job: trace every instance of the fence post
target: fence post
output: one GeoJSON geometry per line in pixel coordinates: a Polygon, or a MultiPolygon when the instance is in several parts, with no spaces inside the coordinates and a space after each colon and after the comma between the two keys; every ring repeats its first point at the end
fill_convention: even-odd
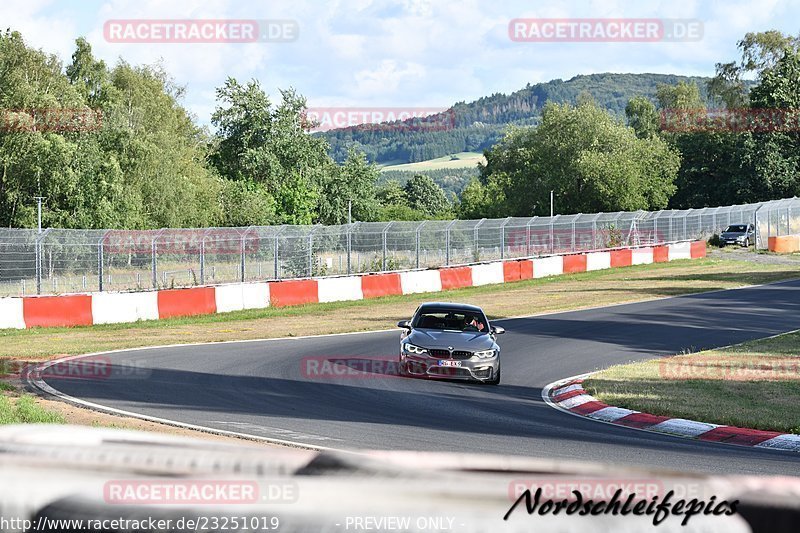
{"type": "Polygon", "coordinates": [[[480,257],[479,240],[479,228],[487,219],[483,218],[474,226],[474,261],[478,261],[480,257]]]}
{"type": "Polygon", "coordinates": [[[457,221],[453,219],[446,227],[446,247],[445,266],[450,266],[450,229],[452,225],[457,221]]]}
{"type": "Polygon", "coordinates": [[[389,222],[385,227],[382,232],[382,271],[387,271],[387,234],[390,227],[392,226],[393,222],[389,222]]]}
{"type": "Polygon", "coordinates": [[[531,224],[537,217],[535,216],[530,218],[526,224],[526,257],[531,257],[531,224]]]}
{"type": "Polygon", "coordinates": [[[205,240],[206,232],[204,232],[201,238],[200,249],[200,284],[203,285],[205,284],[205,240]]]}
{"type": "Polygon", "coordinates": [[[246,278],[246,274],[245,270],[246,266],[245,261],[245,244],[246,234],[249,229],[249,227],[242,235],[240,239],[240,272],[241,274],[240,278],[242,283],[244,283],[246,278]]]}
{"type": "Polygon", "coordinates": [[[103,276],[104,278],[104,256],[103,243],[108,232],[107,230],[103,235],[98,242],[98,290],[102,292],[104,289],[103,276]]]}
{"type": "Polygon", "coordinates": [[[47,228],[37,234],[37,237],[35,250],[37,255],[36,276],[37,294],[41,294],[41,285],[43,265],[43,242],[52,228],[47,228]]]}
{"type": "Polygon", "coordinates": [[[790,218],[791,216],[789,207],[787,207],[786,214],[787,215],[786,222],[786,228],[787,232],[786,235],[791,235],[790,218]]]}
{"type": "Polygon", "coordinates": [[[420,252],[421,240],[420,233],[423,226],[425,225],[426,221],[422,221],[415,230],[415,235],[416,269],[420,268],[420,252]]]}
{"type": "Polygon", "coordinates": [[[347,274],[350,275],[352,271],[351,268],[351,262],[352,240],[352,234],[351,230],[352,228],[352,224],[348,224],[347,229],[347,236],[346,234],[347,242],[347,274]]]}
{"type": "Polygon", "coordinates": [[[157,247],[156,242],[157,236],[152,239],[151,245],[151,258],[152,280],[153,288],[156,289],[158,288],[157,272],[157,247]]]}
{"type": "Polygon", "coordinates": [[[313,238],[314,228],[309,232],[308,243],[308,277],[313,277],[313,238]]]}
{"type": "Polygon", "coordinates": [[[165,230],[163,227],[162,229],[158,230],[156,234],[153,238],[151,244],[151,252],[152,284],[154,289],[158,289],[157,264],[157,240],[165,230]]]}
{"type": "MultiPolygon", "coordinates": [[[[571,251],[574,252],[576,251],[576,218],[573,218],[571,226],[572,226],[571,231],[572,235],[571,236],[571,251]]],[[[577,215],[579,216],[582,214],[580,213],[577,215]]]]}
{"type": "Polygon", "coordinates": [[[36,288],[36,295],[41,294],[41,243],[40,236],[37,236],[35,246],[35,266],[36,288]]]}
{"type": "Polygon", "coordinates": [[[500,258],[501,260],[505,258],[505,245],[506,241],[505,234],[505,226],[511,221],[512,217],[507,217],[505,221],[501,225],[501,249],[500,258]]]}
{"type": "MultiPolygon", "coordinates": [[[[687,237],[686,238],[687,232],[687,219],[689,215],[688,211],[683,218],[683,233],[682,238],[684,241],[687,237]]],[[[691,209],[688,210],[691,211],[691,209]]]]}

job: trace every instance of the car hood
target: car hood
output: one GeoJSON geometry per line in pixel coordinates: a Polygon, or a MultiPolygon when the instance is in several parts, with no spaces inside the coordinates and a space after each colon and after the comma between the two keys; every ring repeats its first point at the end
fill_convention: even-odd
{"type": "Polygon", "coordinates": [[[405,340],[419,346],[427,348],[449,348],[476,351],[480,350],[491,349],[495,344],[494,340],[491,335],[485,333],[469,332],[462,332],[433,329],[415,329],[405,340]]]}

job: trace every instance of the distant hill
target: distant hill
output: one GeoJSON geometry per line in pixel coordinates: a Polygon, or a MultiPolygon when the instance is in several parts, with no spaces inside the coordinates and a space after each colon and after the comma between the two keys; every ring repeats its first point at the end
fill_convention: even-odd
{"type": "Polygon", "coordinates": [[[574,103],[582,92],[588,92],[600,106],[621,117],[630,98],[640,95],[655,99],[656,89],[659,84],[675,85],[680,81],[697,82],[702,96],[706,98],[706,83],[711,78],[656,74],[619,74],[606,73],[577,76],[566,81],[559,79],[527,86],[508,95],[499,93],[484,97],[470,103],[458,102],[443,116],[412,120],[407,127],[365,125],[339,129],[320,133],[331,144],[331,154],[338,162],[345,159],[348,146],[356,142],[371,161],[381,164],[394,164],[419,162],[462,152],[481,152],[498,141],[508,124],[535,125],[546,102],[574,103]],[[425,120],[448,126],[444,127],[426,127],[425,120]]]}

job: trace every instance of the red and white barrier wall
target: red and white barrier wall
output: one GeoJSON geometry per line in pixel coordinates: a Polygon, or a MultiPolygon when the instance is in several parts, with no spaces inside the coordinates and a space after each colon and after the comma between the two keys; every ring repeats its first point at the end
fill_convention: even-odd
{"type": "Polygon", "coordinates": [[[131,322],[263,308],[299,305],[310,303],[345,301],[396,295],[437,292],[456,288],[496,284],[536,278],[658,262],[705,257],[706,251],[705,241],[674,243],[661,246],[551,256],[528,259],[501,261],[436,269],[325,278],[246,283],[141,292],[75,294],[71,295],[0,298],[0,329],[10,328],[74,326],[131,322]]]}

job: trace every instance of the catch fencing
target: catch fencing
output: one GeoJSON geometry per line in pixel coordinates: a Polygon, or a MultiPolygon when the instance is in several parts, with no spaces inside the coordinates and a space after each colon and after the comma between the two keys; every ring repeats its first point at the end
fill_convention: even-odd
{"type": "Polygon", "coordinates": [[[340,275],[444,266],[561,253],[589,251],[626,246],[643,246],[685,240],[708,238],[730,224],[755,223],[757,248],[766,248],[767,236],[800,233],[800,200],[792,199],[761,203],[701,209],[625,212],[475,220],[364,222],[333,226],[300,226],[288,225],[261,227],[142,230],[0,229],[0,297],[112,290],[142,290],[249,281],[340,275]]]}

